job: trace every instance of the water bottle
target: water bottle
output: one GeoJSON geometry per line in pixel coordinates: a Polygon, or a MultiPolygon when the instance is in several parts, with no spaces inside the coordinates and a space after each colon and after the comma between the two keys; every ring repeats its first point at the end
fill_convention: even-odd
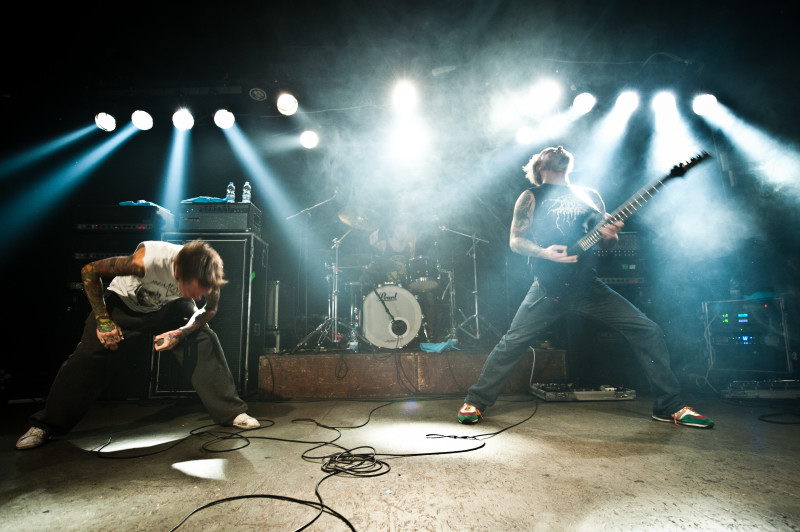
{"type": "Polygon", "coordinates": [[[353,351],[358,351],[358,338],[356,330],[354,328],[350,330],[348,341],[348,350],[353,351]]]}
{"type": "Polygon", "coordinates": [[[232,203],[235,202],[235,186],[233,182],[232,181],[228,183],[227,187],[226,198],[226,202],[232,203]]]}
{"type": "Polygon", "coordinates": [[[242,192],[242,202],[245,203],[250,203],[251,201],[251,186],[249,182],[250,181],[245,181],[242,192]]]}

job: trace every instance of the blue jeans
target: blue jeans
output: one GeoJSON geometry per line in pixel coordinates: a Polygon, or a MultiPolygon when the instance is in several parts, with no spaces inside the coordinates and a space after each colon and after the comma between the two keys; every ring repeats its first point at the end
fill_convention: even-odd
{"type": "Polygon", "coordinates": [[[485,408],[493,405],[530,345],[557,320],[569,313],[593,319],[620,333],[631,345],[634,355],[645,371],[653,398],[653,414],[669,416],[684,406],[680,394],[680,386],[670,366],[670,357],[661,328],[628,301],[596,277],[588,286],[571,290],[569,294],[548,294],[547,290],[536,280],[531,286],[512,321],[508,330],[488,356],[477,383],[469,388],[465,401],[483,412],[485,408]]]}

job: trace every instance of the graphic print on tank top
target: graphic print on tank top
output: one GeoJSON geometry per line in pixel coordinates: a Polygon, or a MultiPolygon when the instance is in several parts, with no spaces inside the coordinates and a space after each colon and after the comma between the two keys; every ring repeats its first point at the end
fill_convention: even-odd
{"type": "MultiPolygon", "coordinates": [[[[545,248],[551,245],[571,245],[593,228],[599,219],[602,203],[598,206],[594,203],[600,200],[599,196],[581,187],[564,186],[545,184],[531,189],[535,199],[535,205],[532,223],[528,234],[530,239],[539,246],[545,248]]],[[[533,272],[545,286],[557,286],[580,281],[588,281],[594,274],[594,256],[582,256],[577,263],[558,263],[544,259],[535,259],[533,263],[533,272]]]]}

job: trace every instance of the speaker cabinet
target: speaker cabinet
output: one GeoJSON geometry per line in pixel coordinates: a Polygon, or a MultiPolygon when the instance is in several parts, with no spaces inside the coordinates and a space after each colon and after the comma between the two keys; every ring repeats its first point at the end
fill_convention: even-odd
{"type": "MultiPolygon", "coordinates": [[[[160,216],[158,207],[144,204],[130,205],[111,204],[107,205],[81,205],[71,214],[70,245],[67,267],[60,272],[63,277],[62,290],[59,291],[56,337],[58,358],[54,360],[52,371],[54,376],[65,356],[73,351],[81,336],[86,318],[91,310],[82,285],[80,275],[81,267],[93,261],[115,256],[124,256],[133,254],[138,244],[143,241],[159,239],[166,223],[160,216]]],[[[148,398],[150,369],[150,340],[145,338],[129,355],[125,369],[112,378],[101,398],[112,400],[143,399],[148,398]]]]}
{"type": "MultiPolygon", "coordinates": [[[[266,344],[267,314],[267,298],[268,244],[254,234],[246,233],[163,233],[162,240],[178,244],[183,244],[196,239],[201,239],[209,243],[220,255],[224,263],[225,276],[229,283],[222,287],[218,312],[209,325],[217,334],[240,395],[245,396],[258,392],[258,363],[266,344]]],[[[188,375],[182,372],[174,356],[170,353],[157,352],[153,350],[151,366],[151,398],[194,394],[188,375]]]]}

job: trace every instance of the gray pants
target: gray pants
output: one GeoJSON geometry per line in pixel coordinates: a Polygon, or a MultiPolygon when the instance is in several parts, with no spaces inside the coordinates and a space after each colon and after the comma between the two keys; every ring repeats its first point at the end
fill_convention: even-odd
{"type": "Polygon", "coordinates": [[[631,346],[634,354],[647,376],[653,397],[653,414],[668,416],[684,406],[679,383],[671,369],[669,353],[660,328],[633,305],[597,278],[592,283],[562,298],[559,294],[551,294],[537,282],[533,283],[512,321],[509,329],[488,356],[477,383],[469,388],[465,401],[482,412],[494,403],[534,339],[564,315],[571,313],[595,320],[622,334],[631,346]]]}
{"type": "MultiPolygon", "coordinates": [[[[197,308],[191,299],[179,299],[152,313],[142,313],[129,310],[115,294],[107,292],[106,303],[112,320],[121,328],[124,338],[116,351],[105,349],[97,339],[95,318],[92,312],[88,315],[81,340],[74,351],[61,366],[49,392],[44,409],[32,415],[30,420],[32,425],[43,429],[52,435],[65,435],[79,422],[110,381],[111,376],[122,369],[129,351],[143,344],[135,340],[144,336],[148,338],[184,325],[197,308]]],[[[239,396],[216,333],[207,325],[182,340],[173,352],[181,365],[191,370],[191,383],[214,422],[220,424],[230,424],[237,415],[247,410],[247,405],[239,396]]],[[[151,356],[149,351],[140,356],[151,356]]]]}

